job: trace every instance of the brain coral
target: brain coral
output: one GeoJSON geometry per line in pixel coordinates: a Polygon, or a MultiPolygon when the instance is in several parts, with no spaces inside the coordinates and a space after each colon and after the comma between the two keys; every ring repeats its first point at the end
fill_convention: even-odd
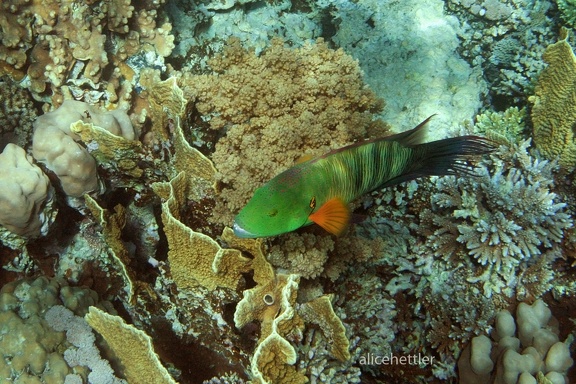
{"type": "Polygon", "coordinates": [[[212,129],[225,129],[225,135],[217,144],[213,158],[222,188],[221,199],[216,208],[217,221],[230,222],[232,213],[243,207],[255,188],[290,166],[304,154],[318,155],[366,136],[380,130],[380,135],[385,129],[373,120],[373,112],[381,110],[382,104],[362,82],[362,73],[356,61],[341,50],[332,50],[322,41],[295,49],[284,47],[282,41],[274,40],[269,48],[259,56],[240,46],[239,40],[231,40],[223,52],[209,62],[214,73],[206,75],[185,77],[183,87],[188,99],[194,100],[198,110],[209,122],[212,129]]]}

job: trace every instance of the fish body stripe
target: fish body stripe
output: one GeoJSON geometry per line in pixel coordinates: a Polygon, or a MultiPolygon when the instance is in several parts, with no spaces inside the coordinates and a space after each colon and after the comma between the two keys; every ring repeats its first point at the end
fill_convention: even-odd
{"type": "Polygon", "coordinates": [[[413,149],[403,146],[396,142],[386,141],[379,141],[357,146],[316,159],[304,165],[310,169],[303,169],[301,175],[306,183],[312,183],[316,186],[315,191],[315,196],[318,202],[318,206],[334,197],[338,197],[347,203],[352,201],[358,197],[377,188],[388,181],[402,174],[410,162],[413,149]]]}

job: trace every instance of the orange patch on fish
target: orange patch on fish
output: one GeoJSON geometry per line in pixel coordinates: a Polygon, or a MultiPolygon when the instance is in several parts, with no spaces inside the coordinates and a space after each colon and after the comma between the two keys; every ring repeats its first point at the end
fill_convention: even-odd
{"type": "Polygon", "coordinates": [[[350,211],[348,205],[341,199],[336,197],[329,200],[324,204],[314,213],[310,214],[309,219],[323,228],[327,231],[337,236],[341,235],[346,228],[350,220],[350,211]]]}

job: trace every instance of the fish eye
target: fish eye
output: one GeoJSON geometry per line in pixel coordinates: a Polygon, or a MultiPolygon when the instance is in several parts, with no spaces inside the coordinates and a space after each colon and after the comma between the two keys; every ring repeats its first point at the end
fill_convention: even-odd
{"type": "Polygon", "coordinates": [[[273,217],[277,215],[278,211],[277,209],[274,209],[270,211],[269,210],[268,215],[269,217],[273,217]]]}

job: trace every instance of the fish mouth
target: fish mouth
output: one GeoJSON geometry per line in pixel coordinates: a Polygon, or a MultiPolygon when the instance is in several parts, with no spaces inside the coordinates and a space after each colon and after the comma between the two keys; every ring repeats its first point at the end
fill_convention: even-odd
{"type": "Polygon", "coordinates": [[[236,237],[241,238],[254,238],[259,237],[254,234],[247,231],[243,228],[235,221],[234,222],[233,227],[233,231],[236,237]]]}

